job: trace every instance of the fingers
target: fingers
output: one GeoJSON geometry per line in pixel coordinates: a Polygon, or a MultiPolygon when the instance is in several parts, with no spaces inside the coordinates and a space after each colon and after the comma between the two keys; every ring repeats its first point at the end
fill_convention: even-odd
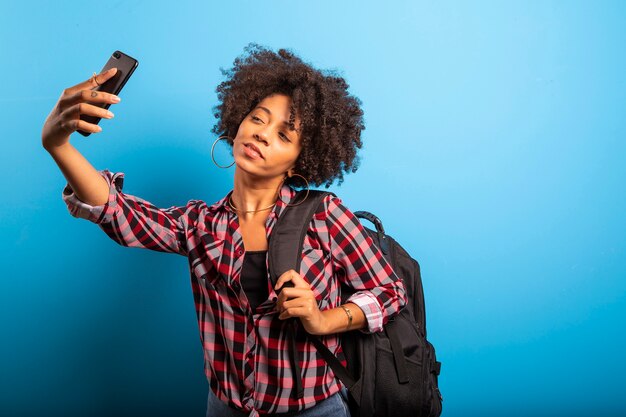
{"type": "Polygon", "coordinates": [[[295,288],[284,288],[276,300],[275,311],[281,313],[281,318],[288,317],[306,317],[314,312],[318,308],[317,301],[313,292],[311,289],[295,288]],[[294,313],[293,309],[301,308],[304,310],[298,310],[294,313]]]}
{"type": "MultiPolygon", "coordinates": [[[[90,80],[80,83],[75,86],[68,89],[64,90],[58,103],[58,107],[62,111],[78,103],[85,102],[97,103],[114,104],[118,103],[122,100],[118,96],[105,92],[90,89],[96,83],[93,77],[90,80]]],[[[99,84],[110,78],[115,72],[113,71],[109,71],[97,76],[99,84]]],[[[115,67],[111,70],[117,70],[115,67]]]]}
{"type": "Polygon", "coordinates": [[[102,84],[112,77],[117,73],[117,68],[112,68],[99,74],[94,77],[90,77],[89,79],[82,82],[65,90],[68,95],[72,95],[79,91],[86,89],[90,89],[98,87],[98,84],[102,84]]]}
{"type": "Polygon", "coordinates": [[[70,125],[76,126],[71,130],[75,131],[76,130],[80,130],[86,132],[94,133],[98,133],[102,131],[102,128],[99,126],[85,121],[80,119],[75,119],[70,122],[70,125]]]}
{"type": "Polygon", "coordinates": [[[106,109],[86,103],[79,103],[66,110],[66,113],[72,117],[77,119],[81,115],[86,115],[97,116],[95,117],[110,119],[114,117],[114,114],[110,111],[106,109]]]}
{"type": "Polygon", "coordinates": [[[283,303],[282,308],[276,310],[280,312],[279,319],[283,319],[291,317],[309,317],[313,315],[319,308],[315,299],[311,298],[300,298],[296,299],[290,300],[283,303]]]}
{"type": "Polygon", "coordinates": [[[286,282],[292,282],[295,288],[310,288],[309,284],[293,269],[287,271],[281,275],[278,279],[276,284],[274,288],[277,292],[283,287],[286,282]]]}
{"type": "Polygon", "coordinates": [[[310,297],[302,297],[298,298],[285,301],[282,305],[282,312],[292,309],[297,308],[304,308],[310,310],[317,306],[317,302],[314,298],[310,297]]]}
{"type": "Polygon", "coordinates": [[[283,310],[283,312],[277,317],[282,320],[293,317],[307,317],[312,313],[311,309],[303,307],[290,307],[290,308],[283,310]]]}
{"type": "Polygon", "coordinates": [[[278,318],[283,319],[290,317],[300,317],[305,318],[309,317],[319,310],[315,296],[308,282],[294,270],[289,270],[282,274],[277,281],[275,286],[275,290],[278,294],[275,310],[281,313],[278,318]],[[294,287],[288,287],[287,283],[292,283],[294,287]]]}
{"type": "Polygon", "coordinates": [[[78,103],[85,102],[98,103],[115,104],[120,102],[121,100],[118,96],[109,93],[92,90],[81,90],[69,95],[64,94],[59,101],[60,105],[62,109],[73,106],[78,103]]]}
{"type": "Polygon", "coordinates": [[[309,288],[306,289],[302,288],[283,288],[283,289],[278,296],[277,301],[276,300],[277,305],[281,305],[288,300],[293,298],[310,296],[314,297],[311,289],[309,288]]]}
{"type": "Polygon", "coordinates": [[[95,124],[80,119],[81,115],[88,115],[106,119],[110,119],[114,117],[113,113],[103,108],[86,103],[78,103],[62,112],[60,116],[61,128],[68,132],[72,132],[76,130],[80,130],[88,132],[95,133],[102,131],[102,128],[95,124]]]}

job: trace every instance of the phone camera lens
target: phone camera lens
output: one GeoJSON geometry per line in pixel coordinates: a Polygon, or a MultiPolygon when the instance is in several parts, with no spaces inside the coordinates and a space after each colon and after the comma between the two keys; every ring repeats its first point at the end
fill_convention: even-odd
{"type": "Polygon", "coordinates": [[[116,58],[120,58],[120,54],[116,52],[115,54],[114,52],[114,57],[116,58]]]}

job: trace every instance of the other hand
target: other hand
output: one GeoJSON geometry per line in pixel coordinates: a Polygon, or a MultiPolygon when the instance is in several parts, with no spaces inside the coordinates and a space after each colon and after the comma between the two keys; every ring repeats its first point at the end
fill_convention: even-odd
{"type": "Polygon", "coordinates": [[[279,319],[283,320],[292,317],[298,317],[301,321],[306,331],[311,334],[318,335],[325,334],[326,326],[326,322],[324,316],[319,308],[313,292],[309,284],[294,270],[289,270],[281,275],[277,281],[275,288],[276,293],[280,290],[275,310],[279,313],[279,319]],[[295,285],[292,287],[284,287],[285,282],[291,282],[295,285]]]}

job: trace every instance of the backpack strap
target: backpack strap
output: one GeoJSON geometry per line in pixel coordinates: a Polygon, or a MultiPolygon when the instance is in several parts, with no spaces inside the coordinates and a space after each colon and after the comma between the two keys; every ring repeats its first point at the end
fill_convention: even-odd
{"type": "MultiPolygon", "coordinates": [[[[302,257],[303,243],[310,222],[325,196],[333,193],[316,190],[299,191],[291,203],[284,210],[274,227],[268,243],[269,274],[272,285],[274,287],[278,279],[283,273],[292,269],[299,272],[302,257]]],[[[296,341],[296,336],[298,329],[298,319],[291,319],[291,323],[287,323],[287,330],[289,342],[289,356],[294,382],[294,393],[296,398],[301,399],[304,394],[302,378],[296,341]]],[[[283,287],[294,287],[293,282],[287,282],[283,287]]]]}
{"type": "MultiPolygon", "coordinates": [[[[274,285],[282,274],[291,269],[299,272],[302,256],[303,243],[307,232],[310,221],[326,195],[336,195],[332,193],[318,190],[308,190],[308,197],[305,191],[299,191],[294,200],[293,206],[288,205],[278,219],[268,242],[270,279],[274,285]]],[[[289,282],[285,286],[293,286],[293,283],[289,282]]]]}
{"type": "MultiPolygon", "coordinates": [[[[298,203],[307,191],[300,191],[294,199],[297,205],[286,207],[275,225],[269,240],[269,264],[270,278],[274,286],[281,274],[291,269],[299,271],[304,240],[311,220],[314,214],[318,209],[323,199],[329,194],[335,196],[334,193],[317,190],[310,190],[309,194],[302,203],[298,203]]],[[[361,397],[361,382],[356,380],[333,353],[325,346],[318,337],[304,332],[339,379],[349,391],[358,405],[361,397]]],[[[302,398],[303,394],[301,375],[295,342],[296,327],[297,323],[294,318],[293,326],[287,327],[291,337],[290,350],[290,360],[294,377],[294,385],[297,398],[302,398]]],[[[292,282],[287,282],[285,287],[293,286],[292,282]]]]}
{"type": "Polygon", "coordinates": [[[354,401],[360,406],[361,390],[361,381],[356,381],[355,379],[339,360],[321,341],[317,336],[308,334],[308,337],[315,346],[320,354],[331,368],[334,373],[349,391],[354,401]]]}

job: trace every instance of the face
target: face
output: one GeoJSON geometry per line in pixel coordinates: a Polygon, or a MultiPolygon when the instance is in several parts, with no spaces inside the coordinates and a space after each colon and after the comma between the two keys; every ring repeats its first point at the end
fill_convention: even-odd
{"type": "Polygon", "coordinates": [[[233,154],[238,168],[253,176],[268,180],[282,178],[293,168],[301,150],[300,131],[300,121],[296,114],[295,124],[296,130],[291,130],[288,124],[289,114],[290,97],[282,94],[274,94],[263,99],[243,120],[240,125],[233,144],[233,154]]]}

